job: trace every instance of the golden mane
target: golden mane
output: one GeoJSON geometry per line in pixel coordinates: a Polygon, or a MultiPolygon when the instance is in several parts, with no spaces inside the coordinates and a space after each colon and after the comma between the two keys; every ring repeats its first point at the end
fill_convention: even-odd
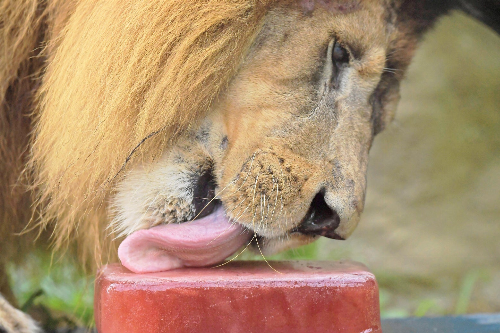
{"type": "MultiPolygon", "coordinates": [[[[129,164],[138,161],[151,161],[207,111],[235,73],[244,55],[260,26],[270,0],[213,0],[197,1],[175,0],[151,1],[129,0],[74,0],[73,9],[60,33],[48,33],[52,37],[45,49],[47,64],[39,91],[29,168],[34,178],[33,188],[38,191],[37,202],[40,208],[42,227],[54,222],[54,243],[57,248],[76,238],[80,253],[85,258],[95,258],[96,262],[107,261],[99,255],[114,252],[106,225],[105,208],[112,186],[129,164]]],[[[54,28],[57,23],[49,22],[48,26],[54,28]]]]}

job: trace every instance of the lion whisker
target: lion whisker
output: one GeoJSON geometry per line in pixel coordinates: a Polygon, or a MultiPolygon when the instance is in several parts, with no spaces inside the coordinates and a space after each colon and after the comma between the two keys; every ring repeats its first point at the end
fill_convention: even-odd
{"type": "Polygon", "coordinates": [[[255,232],[253,236],[247,244],[244,249],[235,256],[229,260],[223,263],[212,267],[214,268],[223,266],[233,261],[241,255],[250,245],[255,238],[256,240],[256,235],[255,232]]]}
{"type": "MultiPolygon", "coordinates": [[[[211,244],[211,243],[219,238],[224,232],[237,223],[237,222],[242,215],[241,215],[236,219],[231,219],[231,222],[229,226],[217,236],[208,243],[207,244],[207,245],[211,244]]],[[[240,204],[241,203],[247,199],[244,199],[240,204]]],[[[234,208],[233,209],[234,211],[234,208]]]]}
{"type": "Polygon", "coordinates": [[[123,171],[128,163],[131,159],[133,155],[145,141],[158,134],[167,127],[165,126],[164,126],[158,130],[152,132],[145,137],[134,147],[126,158],[122,166],[114,176],[110,179],[103,183],[102,188],[105,188],[109,183],[113,182],[118,175],[123,171]]]}
{"type": "MultiPolygon", "coordinates": [[[[246,182],[249,176],[250,176],[250,172],[248,172],[245,178],[241,184],[239,188],[235,189],[235,191],[233,193],[237,191],[241,190],[241,189],[246,182]]],[[[255,157],[256,153],[255,151],[252,156],[251,165],[250,163],[249,171],[251,171],[255,157]]],[[[239,174],[235,179],[235,181],[239,179],[239,174]]]]}
{"type": "Polygon", "coordinates": [[[250,202],[245,209],[246,210],[241,211],[243,212],[238,216],[236,220],[238,221],[243,215],[252,205],[250,202]]]}
{"type": "Polygon", "coordinates": [[[219,195],[224,191],[234,182],[239,178],[235,178],[234,180],[230,182],[221,190],[204,206],[201,210],[191,221],[196,220],[199,216],[213,201],[214,200],[218,199],[219,195]]]}
{"type": "MultiPolygon", "coordinates": [[[[256,244],[263,259],[270,268],[276,272],[280,274],[284,274],[281,272],[280,272],[273,267],[264,255],[260,246],[259,243],[258,239],[256,239],[256,244]]],[[[256,235],[255,233],[254,236],[256,235]]]]}
{"type": "Polygon", "coordinates": [[[253,197],[252,202],[252,206],[254,209],[254,213],[252,219],[252,226],[255,230],[255,217],[257,213],[257,210],[255,206],[255,201],[256,191],[258,180],[260,175],[260,171],[258,175],[257,173],[256,180],[254,186],[253,197]]]}
{"type": "Polygon", "coordinates": [[[273,176],[273,182],[275,182],[276,186],[276,195],[274,207],[273,206],[272,218],[274,218],[274,214],[277,206],[278,197],[279,193],[279,183],[273,176]]]}
{"type": "Polygon", "coordinates": [[[394,74],[398,72],[398,71],[402,71],[403,70],[392,68],[390,68],[384,67],[383,70],[385,72],[393,73],[394,74]]]}
{"type": "Polygon", "coordinates": [[[263,199],[265,202],[266,198],[261,192],[260,197],[260,217],[259,228],[261,228],[264,224],[264,204],[262,204],[263,199]]]}
{"type": "Polygon", "coordinates": [[[246,196],[242,201],[241,201],[228,212],[226,212],[226,215],[228,215],[233,212],[236,208],[239,208],[237,207],[243,203],[243,202],[247,200],[246,196]]]}

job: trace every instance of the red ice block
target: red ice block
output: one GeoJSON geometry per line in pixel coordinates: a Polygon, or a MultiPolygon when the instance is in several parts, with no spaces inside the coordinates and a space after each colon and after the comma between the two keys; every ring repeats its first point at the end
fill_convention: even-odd
{"type": "Polygon", "coordinates": [[[381,332],[377,282],[374,276],[362,264],[351,262],[306,262],[302,261],[270,262],[272,269],[264,262],[258,261],[234,262],[215,268],[183,268],[160,273],[136,274],[117,264],[105,266],[100,271],[95,283],[95,316],[98,333],[218,332],[287,332],[317,332],[370,333],[381,332]]]}

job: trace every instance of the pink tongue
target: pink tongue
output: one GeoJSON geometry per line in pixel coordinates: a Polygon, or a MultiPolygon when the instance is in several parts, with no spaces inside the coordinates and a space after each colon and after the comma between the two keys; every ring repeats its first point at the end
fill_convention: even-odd
{"type": "Polygon", "coordinates": [[[220,262],[235,252],[249,241],[251,234],[240,225],[229,221],[222,206],[213,213],[201,219],[179,224],[169,224],[154,227],[150,229],[137,231],[127,237],[120,245],[118,249],[118,255],[124,267],[136,273],[143,273],[164,271],[186,266],[209,266],[220,262]]]}

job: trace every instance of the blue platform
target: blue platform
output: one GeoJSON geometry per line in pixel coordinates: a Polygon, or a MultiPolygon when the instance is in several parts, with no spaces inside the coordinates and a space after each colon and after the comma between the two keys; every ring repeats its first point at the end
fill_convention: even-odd
{"type": "MultiPolygon", "coordinates": [[[[500,313],[496,314],[479,314],[459,316],[431,317],[408,318],[388,319],[382,319],[382,325],[383,333],[500,333],[500,313]]],[[[60,329],[54,332],[46,332],[49,333],[98,333],[94,330],[90,330],[82,328],[74,329],[60,329]]]]}
{"type": "Polygon", "coordinates": [[[456,316],[410,318],[392,319],[386,319],[382,320],[382,325],[383,333],[425,333],[429,332],[458,333],[500,333],[500,314],[476,314],[472,315],[456,316]]]}

